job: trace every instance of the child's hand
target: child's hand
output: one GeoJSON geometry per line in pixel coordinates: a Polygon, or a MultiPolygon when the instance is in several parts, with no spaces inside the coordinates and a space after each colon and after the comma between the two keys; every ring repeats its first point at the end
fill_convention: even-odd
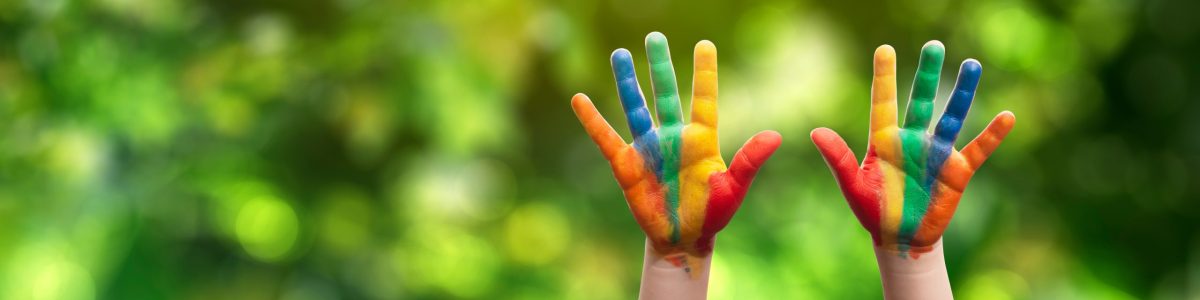
{"type": "Polygon", "coordinates": [[[653,32],[646,39],[653,93],[657,107],[658,127],[653,124],[635,74],[631,55],[626,49],[613,51],[611,62],[619,94],[633,137],[633,144],[626,144],[598,112],[587,96],[578,93],[572,100],[572,107],[589,135],[599,147],[611,166],[635,219],[649,238],[655,251],[682,267],[688,257],[705,257],[712,251],[714,235],[726,226],[739,206],[758,169],[780,144],[781,138],[777,132],[764,131],[751,138],[735,156],[728,170],[720,154],[717,136],[717,63],[715,46],[710,41],[700,41],[695,48],[694,83],[690,124],[683,120],[680,101],[666,39],[661,33],[653,32]]]}
{"type": "Polygon", "coordinates": [[[963,191],[972,175],[998,146],[1015,123],[1014,115],[1007,111],[1000,113],[977,138],[958,151],[954,150],[954,144],[972,101],[982,70],[978,60],[966,59],[960,67],[958,80],[945,111],[932,135],[928,131],[945,49],[940,42],[930,41],[923,48],[903,127],[896,126],[897,98],[894,49],[886,45],[879,47],[874,54],[874,73],[869,145],[865,160],[860,167],[854,154],[840,136],[825,127],[812,131],[811,137],[834,174],[851,208],[861,223],[871,233],[876,246],[907,253],[915,258],[928,251],[939,240],[953,215],[963,191]]]}

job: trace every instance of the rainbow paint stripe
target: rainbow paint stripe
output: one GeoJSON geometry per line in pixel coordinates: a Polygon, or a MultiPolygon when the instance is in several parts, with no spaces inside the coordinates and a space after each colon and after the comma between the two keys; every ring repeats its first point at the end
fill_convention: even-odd
{"type": "Polygon", "coordinates": [[[727,171],[717,143],[717,69],[715,45],[703,40],[696,45],[693,98],[690,123],[684,123],[676,80],[666,38],[655,31],[647,36],[646,41],[652,86],[659,124],[655,128],[638,82],[630,51],[621,48],[613,52],[611,62],[619,96],[633,139],[632,145],[627,145],[603,118],[585,95],[577,94],[572,101],[573,109],[588,133],[610,162],[636,220],[660,253],[684,253],[695,256],[704,256],[711,252],[714,235],[725,226],[739,206],[758,169],[780,144],[781,139],[776,132],[764,132],[756,135],[740,150],[727,171]]]}
{"type": "Polygon", "coordinates": [[[852,209],[865,228],[871,232],[876,244],[916,256],[929,250],[940,239],[954,212],[969,179],[1012,128],[1016,118],[1008,111],[997,116],[983,133],[959,152],[954,150],[954,145],[977,88],[983,67],[976,61],[968,58],[960,67],[957,82],[945,111],[932,134],[928,132],[945,52],[941,42],[930,41],[922,50],[903,126],[896,125],[897,100],[894,50],[889,46],[882,46],[875,52],[875,74],[872,86],[871,128],[868,153],[861,167],[843,140],[829,129],[821,128],[813,131],[812,138],[833,171],[852,209]]]}

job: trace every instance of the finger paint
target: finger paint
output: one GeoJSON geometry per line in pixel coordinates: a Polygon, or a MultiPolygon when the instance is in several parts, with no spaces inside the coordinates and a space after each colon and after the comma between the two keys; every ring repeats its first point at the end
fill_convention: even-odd
{"type": "Polygon", "coordinates": [[[951,219],[967,183],[982,162],[993,152],[1014,124],[1015,119],[1010,112],[1001,113],[983,133],[959,152],[954,149],[954,144],[973,99],[982,70],[978,61],[968,59],[961,65],[958,79],[945,112],[931,134],[927,129],[944,51],[940,43],[930,42],[923,49],[903,127],[897,126],[895,120],[895,52],[887,45],[877,48],[875,55],[875,72],[872,88],[871,128],[868,151],[861,167],[857,166],[852,153],[841,138],[827,129],[813,131],[812,138],[834,174],[855,215],[871,234],[876,245],[898,251],[903,256],[917,257],[926,252],[939,240],[951,219]]]}
{"type": "Polygon", "coordinates": [[[728,170],[720,154],[717,137],[716,97],[717,85],[716,49],[711,42],[701,41],[695,48],[696,67],[693,92],[692,123],[683,122],[666,38],[659,33],[651,33],[647,38],[652,88],[659,114],[659,125],[654,125],[638,82],[630,53],[624,49],[613,51],[611,62],[619,97],[633,136],[632,145],[618,145],[616,134],[585,96],[577,95],[572,105],[589,134],[609,160],[635,218],[647,235],[655,249],[677,265],[693,270],[701,259],[687,259],[711,254],[716,233],[725,227],[741,204],[746,192],[762,165],[782,142],[777,132],[763,132],[753,137],[737,153],[728,170]]]}

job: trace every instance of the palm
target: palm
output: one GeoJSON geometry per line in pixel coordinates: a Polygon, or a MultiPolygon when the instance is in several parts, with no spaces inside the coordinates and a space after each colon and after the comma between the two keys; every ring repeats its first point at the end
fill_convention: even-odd
{"type": "Polygon", "coordinates": [[[852,209],[862,224],[871,234],[877,245],[916,255],[926,252],[940,239],[954,212],[967,183],[978,168],[995,149],[1014,124],[1015,119],[1010,112],[1001,112],[979,136],[960,151],[954,150],[954,144],[975,92],[982,69],[976,60],[966,60],[961,67],[958,80],[944,114],[932,134],[927,129],[932,113],[933,99],[936,93],[944,51],[940,43],[931,42],[923,49],[904,125],[898,127],[896,119],[895,52],[888,46],[881,46],[875,53],[875,77],[872,87],[871,131],[868,152],[860,168],[847,145],[836,133],[824,128],[814,130],[812,137],[833,171],[852,209]]]}
{"type": "Polygon", "coordinates": [[[577,94],[572,101],[572,106],[588,133],[611,163],[614,173],[635,218],[657,251],[663,254],[682,254],[704,256],[711,252],[713,236],[726,225],[740,204],[745,193],[759,167],[780,144],[780,136],[773,132],[761,133],[752,138],[735,157],[729,171],[721,157],[717,141],[716,97],[717,93],[716,51],[711,42],[703,41],[696,45],[694,82],[691,123],[683,122],[679,98],[665,37],[653,32],[647,38],[652,83],[658,114],[658,127],[652,122],[634,72],[631,56],[627,50],[619,49],[612,54],[612,63],[620,97],[634,138],[632,144],[626,144],[604,119],[585,95],[577,94]]]}

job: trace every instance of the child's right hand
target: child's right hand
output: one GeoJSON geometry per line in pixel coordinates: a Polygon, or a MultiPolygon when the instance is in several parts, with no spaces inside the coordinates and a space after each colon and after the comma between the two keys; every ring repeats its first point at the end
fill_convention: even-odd
{"type": "Polygon", "coordinates": [[[843,139],[830,129],[818,128],[811,133],[811,137],[834,174],[851,208],[861,223],[871,233],[876,246],[916,258],[923,253],[929,252],[942,235],[953,215],[966,185],[974,173],[998,146],[1014,124],[1015,118],[1011,112],[1005,111],[996,116],[983,132],[959,151],[955,150],[954,144],[971,104],[982,70],[978,61],[969,58],[961,64],[957,82],[945,111],[932,135],[928,130],[945,50],[940,42],[930,41],[923,48],[903,127],[897,125],[897,103],[895,50],[886,44],[875,51],[869,143],[867,154],[861,166],[843,139]]]}

